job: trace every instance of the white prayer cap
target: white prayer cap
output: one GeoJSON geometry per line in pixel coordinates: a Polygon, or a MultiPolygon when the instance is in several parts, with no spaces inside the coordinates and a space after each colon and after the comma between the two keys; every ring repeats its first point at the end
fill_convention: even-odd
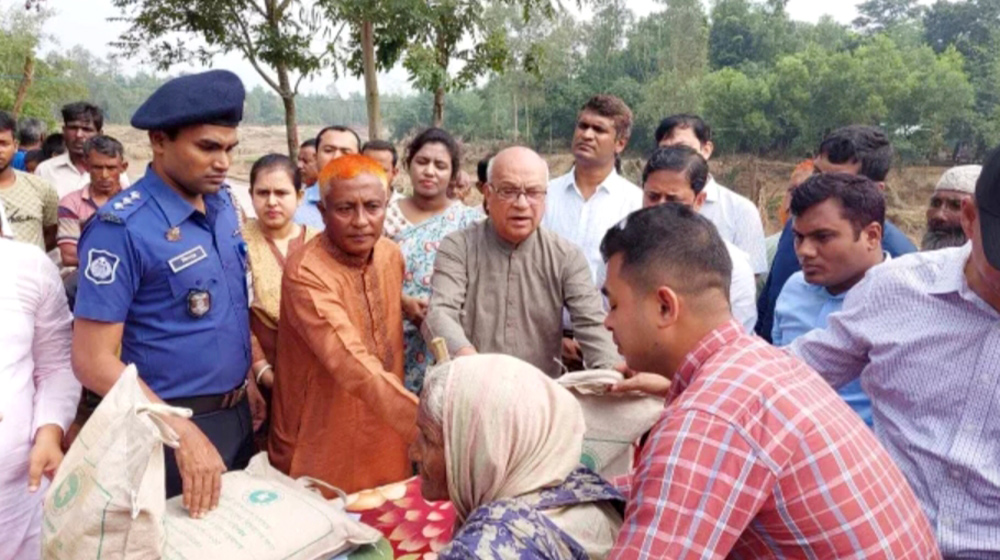
{"type": "Polygon", "coordinates": [[[935,192],[943,190],[954,191],[971,195],[975,194],[976,184],[983,167],[979,165],[965,165],[951,168],[944,173],[939,180],[935,188],[935,192]]]}

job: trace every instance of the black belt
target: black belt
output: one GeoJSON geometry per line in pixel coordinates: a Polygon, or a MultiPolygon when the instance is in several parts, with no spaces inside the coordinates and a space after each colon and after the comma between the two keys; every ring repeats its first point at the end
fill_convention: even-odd
{"type": "Polygon", "coordinates": [[[236,407],[246,397],[247,383],[245,380],[244,383],[228,393],[165,400],[165,402],[171,406],[191,409],[194,416],[200,415],[236,407]]]}

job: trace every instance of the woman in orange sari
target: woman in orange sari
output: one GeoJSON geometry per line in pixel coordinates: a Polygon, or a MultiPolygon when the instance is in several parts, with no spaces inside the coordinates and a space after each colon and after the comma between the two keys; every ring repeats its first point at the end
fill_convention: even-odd
{"type": "Polygon", "coordinates": [[[274,383],[277,348],[277,327],[279,316],[282,275],[287,257],[319,232],[312,228],[294,223],[292,219],[303,193],[301,179],[295,164],[289,157],[279,154],[268,154],[257,160],[252,167],[250,175],[252,203],[257,217],[246,221],[242,232],[247,245],[249,266],[252,278],[253,292],[250,311],[250,320],[253,355],[250,384],[250,394],[255,430],[266,438],[266,421],[268,414],[271,389],[274,383]]]}

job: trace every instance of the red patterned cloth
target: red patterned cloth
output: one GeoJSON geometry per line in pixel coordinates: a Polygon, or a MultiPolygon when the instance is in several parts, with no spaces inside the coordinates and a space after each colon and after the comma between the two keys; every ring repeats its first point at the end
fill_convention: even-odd
{"type": "Polygon", "coordinates": [[[396,560],[436,560],[438,551],[451,541],[455,519],[455,511],[450,502],[427,502],[421,495],[421,483],[418,476],[402,482],[359,492],[349,497],[347,510],[360,515],[362,522],[379,530],[390,543],[396,560]]]}
{"type": "Polygon", "coordinates": [[[693,559],[750,558],[888,558],[922,560],[941,559],[929,525],[908,483],[871,431],[822,378],[802,362],[743,332],[741,325],[734,320],[707,335],[685,359],[674,378],[666,410],[652,430],[632,477],[625,522],[610,557],[615,560],[639,558],[689,558],[693,559]]]}

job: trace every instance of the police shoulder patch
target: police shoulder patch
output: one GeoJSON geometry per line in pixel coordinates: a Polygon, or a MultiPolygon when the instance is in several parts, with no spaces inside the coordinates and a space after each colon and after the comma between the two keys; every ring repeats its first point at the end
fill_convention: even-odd
{"type": "Polygon", "coordinates": [[[85,277],[91,282],[96,285],[105,285],[114,283],[116,276],[117,269],[120,263],[120,258],[112,252],[99,249],[90,249],[88,252],[88,263],[84,273],[85,277]]]}
{"type": "Polygon", "coordinates": [[[147,192],[140,186],[135,186],[125,189],[106,203],[98,214],[98,218],[102,221],[114,223],[124,224],[133,213],[139,208],[143,206],[149,197],[147,192]]]}

